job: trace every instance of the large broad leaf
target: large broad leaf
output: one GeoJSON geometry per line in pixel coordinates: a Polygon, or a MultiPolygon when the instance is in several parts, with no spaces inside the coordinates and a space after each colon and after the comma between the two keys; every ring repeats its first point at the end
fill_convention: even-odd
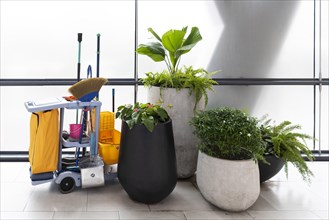
{"type": "Polygon", "coordinates": [[[193,26],[191,32],[185,41],[183,42],[182,47],[179,48],[176,54],[176,56],[180,57],[179,56],[188,52],[201,40],[202,40],[202,37],[200,33],[198,28],[193,26]]]}
{"type": "Polygon", "coordinates": [[[146,55],[150,57],[153,61],[158,62],[163,61],[165,58],[165,51],[163,47],[160,43],[156,42],[150,42],[152,43],[144,44],[140,44],[137,49],[136,52],[139,54],[146,55]]]}
{"type": "Polygon", "coordinates": [[[186,30],[168,30],[162,37],[162,43],[165,48],[170,52],[174,53],[182,46],[184,39],[185,33],[186,35],[186,30]]]}
{"type": "Polygon", "coordinates": [[[154,125],[154,118],[151,116],[150,116],[148,117],[143,118],[143,123],[147,129],[148,130],[151,132],[153,131],[155,123],[154,125]]]}
{"type": "Polygon", "coordinates": [[[168,115],[166,111],[164,109],[160,108],[159,109],[158,107],[157,112],[160,117],[162,121],[166,121],[168,119],[168,115]]]}
{"type": "Polygon", "coordinates": [[[126,122],[130,130],[131,129],[133,128],[135,124],[134,120],[130,119],[132,120],[127,120],[126,122]]]}
{"type": "Polygon", "coordinates": [[[155,32],[152,28],[148,28],[148,31],[152,33],[152,35],[156,38],[161,42],[162,42],[162,41],[158,34],[156,33],[155,32]]]}

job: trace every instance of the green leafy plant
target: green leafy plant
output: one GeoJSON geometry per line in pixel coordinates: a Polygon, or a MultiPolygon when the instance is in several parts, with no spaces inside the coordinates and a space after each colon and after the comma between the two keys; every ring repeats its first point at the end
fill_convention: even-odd
{"type": "Polygon", "coordinates": [[[132,104],[122,105],[117,108],[116,118],[120,118],[125,121],[130,129],[131,129],[136,125],[143,125],[151,132],[153,131],[155,126],[159,123],[168,121],[170,119],[165,109],[158,105],[154,105],[150,103],[145,103],[145,104],[136,102],[138,103],[131,105],[132,104]]]}
{"type": "Polygon", "coordinates": [[[210,77],[217,72],[208,73],[206,70],[201,68],[195,69],[191,66],[189,67],[179,68],[179,65],[182,55],[188,53],[202,38],[198,28],[193,26],[186,39],[185,37],[188,27],[185,27],[180,30],[170,30],[163,34],[161,38],[159,36],[151,27],[147,30],[154,36],[157,41],[139,45],[136,51],[139,54],[149,56],[154,62],[165,62],[168,69],[161,72],[151,73],[153,72],[146,73],[146,77],[141,80],[145,86],[151,87],[152,86],[159,86],[161,89],[166,88],[175,88],[178,90],[185,88],[189,89],[191,94],[195,93],[195,103],[194,110],[203,95],[205,97],[205,101],[204,105],[206,106],[208,101],[207,90],[212,90],[213,85],[218,84],[210,77]]]}
{"type": "Polygon", "coordinates": [[[195,104],[194,108],[195,110],[197,105],[203,96],[204,98],[204,106],[206,106],[208,102],[207,90],[213,91],[212,86],[217,83],[210,77],[215,73],[209,73],[205,70],[201,68],[199,69],[193,69],[191,65],[190,67],[184,67],[184,70],[180,69],[174,74],[170,74],[169,72],[165,70],[160,73],[151,73],[153,72],[146,73],[146,78],[141,80],[145,86],[158,86],[164,88],[175,88],[178,90],[184,88],[190,88],[190,94],[193,92],[195,95],[195,104]]]}
{"type": "Polygon", "coordinates": [[[298,133],[300,132],[296,131],[301,129],[301,125],[294,125],[289,121],[284,121],[277,125],[271,123],[271,119],[266,119],[266,117],[260,120],[261,124],[260,128],[265,149],[264,155],[273,155],[279,158],[283,158],[285,162],[285,173],[288,178],[288,162],[291,162],[298,170],[302,177],[305,182],[310,182],[310,177],[313,176],[312,171],[308,168],[307,164],[302,156],[302,152],[311,161],[315,159],[312,153],[306,145],[306,140],[309,139],[313,140],[313,138],[306,134],[298,133]]]}
{"type": "Polygon", "coordinates": [[[262,143],[261,135],[257,120],[246,113],[238,109],[225,107],[204,111],[198,113],[192,118],[191,123],[194,128],[194,132],[200,140],[198,146],[199,150],[207,154],[207,155],[219,158],[233,160],[237,160],[252,159],[256,161],[259,160],[264,160],[263,154],[264,150],[262,143]]]}
{"type": "Polygon", "coordinates": [[[202,38],[198,28],[193,26],[187,38],[184,38],[187,32],[188,27],[183,27],[182,30],[170,30],[163,34],[161,38],[159,36],[152,28],[148,28],[148,30],[159,42],[152,42],[145,44],[140,44],[137,49],[136,52],[140,54],[149,56],[152,60],[156,62],[160,62],[164,61],[166,63],[169,73],[173,74],[177,72],[178,68],[178,65],[182,55],[188,53],[202,38]]]}

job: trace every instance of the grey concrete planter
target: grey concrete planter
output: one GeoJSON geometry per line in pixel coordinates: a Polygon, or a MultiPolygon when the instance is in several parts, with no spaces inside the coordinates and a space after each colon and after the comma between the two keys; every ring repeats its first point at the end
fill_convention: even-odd
{"type": "MultiPolygon", "coordinates": [[[[174,134],[175,146],[177,165],[177,174],[178,178],[186,178],[190,177],[195,173],[197,164],[198,150],[196,146],[197,140],[193,133],[192,127],[189,122],[194,114],[194,94],[190,95],[188,89],[183,89],[179,91],[173,88],[162,89],[160,97],[160,87],[151,87],[148,92],[147,98],[148,102],[156,104],[161,100],[163,102],[162,106],[166,109],[173,122],[173,130],[174,134]]],[[[197,111],[203,109],[203,101],[202,99],[197,107],[197,111]]]]}
{"type": "Polygon", "coordinates": [[[258,166],[253,160],[227,160],[211,157],[199,151],[197,170],[197,184],[204,198],[214,205],[224,210],[237,212],[246,210],[247,209],[254,204],[259,196],[260,192],[259,171],[258,166]]]}

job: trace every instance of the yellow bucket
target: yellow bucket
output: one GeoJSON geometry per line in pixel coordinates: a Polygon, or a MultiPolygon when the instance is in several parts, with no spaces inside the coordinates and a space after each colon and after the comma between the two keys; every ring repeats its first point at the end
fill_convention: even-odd
{"type": "Polygon", "coordinates": [[[120,146],[120,137],[121,133],[115,129],[110,132],[112,133],[110,141],[104,143],[100,142],[98,143],[99,149],[99,153],[103,160],[106,165],[109,165],[118,163],[119,154],[120,146]]]}

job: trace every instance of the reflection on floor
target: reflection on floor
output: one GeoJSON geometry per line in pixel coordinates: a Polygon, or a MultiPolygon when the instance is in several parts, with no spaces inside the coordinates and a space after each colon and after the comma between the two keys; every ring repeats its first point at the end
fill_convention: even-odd
{"type": "Polygon", "coordinates": [[[208,203],[202,196],[193,183],[194,178],[178,182],[176,187],[172,194],[158,204],[148,205],[132,201],[122,188],[118,181],[107,182],[104,187],[84,189],[77,189],[69,194],[61,194],[58,190],[57,185],[53,182],[32,186],[29,178],[28,163],[0,163],[1,172],[0,176],[1,196],[1,219],[328,219],[329,199],[328,185],[329,167],[329,162],[308,163],[315,175],[311,184],[307,185],[301,178],[294,167],[289,167],[289,180],[285,176],[283,170],[275,177],[261,185],[261,194],[256,203],[247,211],[238,213],[228,213],[217,208],[208,203]]]}

